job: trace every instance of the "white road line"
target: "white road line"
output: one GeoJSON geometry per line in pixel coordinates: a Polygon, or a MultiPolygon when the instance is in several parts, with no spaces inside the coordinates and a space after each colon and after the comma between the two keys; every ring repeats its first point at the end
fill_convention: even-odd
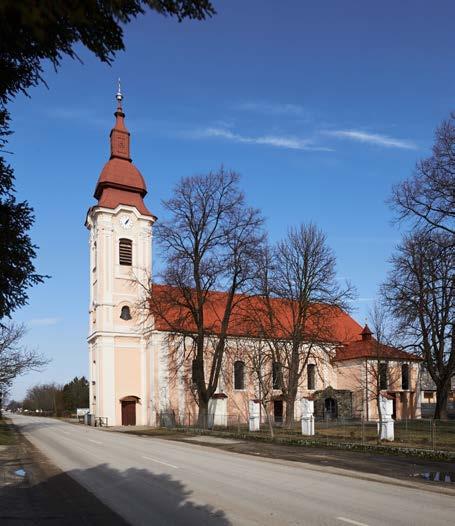
{"type": "Polygon", "coordinates": [[[100,445],[104,444],[102,442],[91,439],[86,439],[89,441],[96,444],[100,445]]]}
{"type": "Polygon", "coordinates": [[[337,520],[341,521],[357,526],[368,526],[367,524],[363,523],[347,518],[342,517],[340,516],[341,517],[336,517],[337,520]]]}
{"type": "Polygon", "coordinates": [[[165,465],[171,467],[175,469],[178,469],[178,467],[169,463],[164,462],[147,456],[143,456],[142,458],[165,465]]]}

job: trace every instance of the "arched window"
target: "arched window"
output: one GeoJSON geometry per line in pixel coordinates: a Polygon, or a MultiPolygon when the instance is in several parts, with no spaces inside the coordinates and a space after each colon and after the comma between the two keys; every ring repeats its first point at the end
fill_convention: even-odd
{"type": "Polygon", "coordinates": [[[307,369],[307,389],[310,390],[314,390],[315,388],[315,371],[316,367],[315,364],[308,364],[307,369]]]}
{"type": "Polygon", "coordinates": [[[245,387],[244,376],[245,370],[244,372],[245,366],[245,365],[243,361],[236,361],[234,364],[234,389],[239,390],[243,390],[245,387]]]}
{"type": "Polygon", "coordinates": [[[272,385],[273,389],[281,389],[282,387],[282,367],[281,363],[277,362],[273,362],[272,367],[272,385]]]}
{"type": "Polygon", "coordinates": [[[404,364],[402,365],[401,378],[401,386],[403,390],[408,390],[409,388],[409,366],[408,364],[404,364]]]}
{"type": "Polygon", "coordinates": [[[388,364],[384,362],[383,362],[379,364],[379,386],[380,390],[387,390],[388,388],[388,364]]]}
{"type": "Polygon", "coordinates": [[[122,306],[121,311],[120,318],[126,321],[132,319],[129,306],[122,306]]]}
{"type": "Polygon", "coordinates": [[[132,242],[130,239],[122,238],[119,241],[119,265],[132,266],[132,242]]]}

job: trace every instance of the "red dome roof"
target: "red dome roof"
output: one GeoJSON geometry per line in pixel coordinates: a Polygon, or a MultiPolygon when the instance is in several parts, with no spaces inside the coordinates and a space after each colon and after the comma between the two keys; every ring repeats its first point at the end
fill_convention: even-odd
{"type": "Polygon", "coordinates": [[[137,192],[143,197],[147,194],[147,190],[145,181],[139,170],[135,167],[133,163],[127,160],[119,158],[112,158],[105,164],[98,180],[94,196],[99,199],[104,188],[111,187],[137,192]]]}

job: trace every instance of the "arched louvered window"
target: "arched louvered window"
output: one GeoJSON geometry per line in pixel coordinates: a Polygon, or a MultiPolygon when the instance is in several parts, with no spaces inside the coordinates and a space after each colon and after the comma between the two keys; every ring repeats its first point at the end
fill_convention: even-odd
{"type": "Polygon", "coordinates": [[[245,383],[244,379],[245,373],[245,365],[243,361],[237,361],[235,362],[234,363],[234,389],[239,390],[243,390],[245,387],[245,383]]]}
{"type": "Polygon", "coordinates": [[[130,239],[122,238],[119,241],[119,265],[132,266],[132,242],[130,239]]]}
{"type": "Polygon", "coordinates": [[[131,320],[132,318],[129,306],[122,306],[121,311],[120,318],[126,321],[131,320]]]}

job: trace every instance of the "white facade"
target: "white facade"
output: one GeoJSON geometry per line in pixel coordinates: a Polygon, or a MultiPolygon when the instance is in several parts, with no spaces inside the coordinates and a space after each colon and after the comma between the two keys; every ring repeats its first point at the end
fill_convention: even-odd
{"type": "Polygon", "coordinates": [[[136,424],[150,424],[151,383],[147,365],[150,361],[151,347],[142,333],[140,315],[137,305],[141,295],[141,283],[146,284],[151,275],[152,263],[152,228],[154,217],[141,215],[136,208],[121,204],[114,210],[97,206],[91,208],[87,216],[86,225],[90,233],[90,266],[89,351],[90,411],[97,417],[108,418],[108,425],[120,425],[122,421],[121,399],[128,397],[135,397],[139,400],[136,406],[136,424]],[[132,243],[132,265],[121,265],[119,261],[119,239],[129,239],[132,243]],[[129,307],[131,319],[127,320],[121,318],[122,307],[129,307]]]}

